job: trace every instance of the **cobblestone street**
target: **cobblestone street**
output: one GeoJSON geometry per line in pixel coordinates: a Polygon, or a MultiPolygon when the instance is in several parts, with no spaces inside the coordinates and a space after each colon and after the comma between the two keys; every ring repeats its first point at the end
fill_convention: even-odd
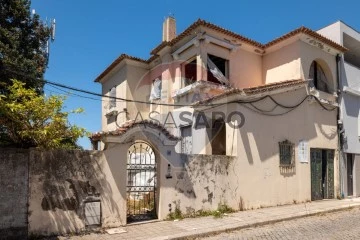
{"type": "Polygon", "coordinates": [[[292,239],[360,239],[360,209],[356,208],[351,210],[324,214],[317,216],[307,217],[299,219],[281,222],[274,224],[240,230],[229,233],[224,233],[214,236],[203,238],[202,239],[210,240],[227,239],[292,239]]]}
{"type": "Polygon", "coordinates": [[[190,218],[177,221],[158,221],[147,223],[129,225],[113,229],[118,230],[116,234],[100,233],[94,233],[77,236],[65,236],[56,238],[62,240],[114,240],[120,239],[138,240],[192,239],[197,238],[207,240],[226,239],[338,239],[360,239],[360,198],[352,198],[354,199],[316,201],[309,203],[272,207],[246,211],[235,212],[221,218],[208,217],[190,218]],[[222,233],[218,235],[213,235],[217,233],[222,233]]]}

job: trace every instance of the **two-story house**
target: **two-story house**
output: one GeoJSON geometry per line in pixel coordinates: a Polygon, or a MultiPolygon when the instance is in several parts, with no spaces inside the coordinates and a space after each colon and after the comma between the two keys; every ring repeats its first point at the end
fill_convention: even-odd
{"type": "Polygon", "coordinates": [[[170,16],[163,24],[163,41],[151,51],[151,57],[146,60],[122,54],[94,80],[103,85],[102,130],[92,135],[91,139],[95,147],[104,151],[111,166],[115,166],[113,173],[121,193],[121,208],[127,209],[121,214],[122,221],[133,221],[141,219],[158,218],[163,219],[176,209],[189,213],[203,209],[216,209],[219,204],[226,204],[235,209],[248,209],[337,197],[340,193],[337,121],[338,107],[337,88],[337,56],[345,52],[346,48],[310,29],[301,27],[265,44],[260,43],[203,20],[197,20],[180,34],[176,34],[176,20],[170,16]]]}
{"type": "Polygon", "coordinates": [[[340,109],[339,114],[341,155],[340,156],[341,182],[341,191],[344,196],[360,196],[360,118],[359,114],[360,104],[360,33],[356,30],[341,21],[337,22],[319,30],[318,33],[319,33],[346,47],[349,50],[339,57],[338,63],[339,75],[339,89],[341,94],[339,95],[340,109]]]}

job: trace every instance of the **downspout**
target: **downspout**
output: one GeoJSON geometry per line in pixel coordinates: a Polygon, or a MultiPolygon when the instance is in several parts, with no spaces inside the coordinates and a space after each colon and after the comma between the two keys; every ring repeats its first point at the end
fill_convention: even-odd
{"type": "Polygon", "coordinates": [[[336,72],[337,88],[337,92],[338,96],[337,101],[338,105],[337,118],[338,148],[339,164],[339,170],[340,190],[341,198],[344,198],[343,174],[343,165],[344,161],[343,154],[343,138],[342,136],[344,131],[343,130],[343,123],[342,123],[340,111],[341,111],[341,101],[342,97],[341,96],[342,92],[340,84],[341,72],[340,64],[341,60],[341,57],[338,53],[336,56],[336,72]]]}

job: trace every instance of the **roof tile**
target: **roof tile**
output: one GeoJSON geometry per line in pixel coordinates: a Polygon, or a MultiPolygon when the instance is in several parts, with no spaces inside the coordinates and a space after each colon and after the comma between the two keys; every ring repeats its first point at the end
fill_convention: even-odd
{"type": "Polygon", "coordinates": [[[136,120],[131,120],[126,122],[114,131],[101,132],[97,132],[93,134],[89,137],[92,141],[97,141],[101,140],[102,137],[107,136],[120,136],[124,134],[131,129],[135,127],[140,125],[144,125],[149,126],[149,127],[158,129],[161,132],[170,140],[177,141],[182,139],[172,134],[162,125],[158,122],[149,120],[144,120],[136,122],[134,121],[136,120]]]}

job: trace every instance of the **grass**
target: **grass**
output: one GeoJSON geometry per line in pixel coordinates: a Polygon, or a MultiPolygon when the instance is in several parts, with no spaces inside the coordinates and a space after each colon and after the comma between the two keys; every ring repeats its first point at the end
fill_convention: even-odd
{"type": "Polygon", "coordinates": [[[183,214],[179,207],[180,206],[176,206],[175,211],[168,214],[167,220],[171,220],[187,218],[192,218],[201,217],[212,216],[215,218],[222,218],[225,214],[234,212],[234,210],[225,204],[219,204],[218,208],[215,210],[204,210],[202,209],[197,211],[190,214],[183,214]]]}

